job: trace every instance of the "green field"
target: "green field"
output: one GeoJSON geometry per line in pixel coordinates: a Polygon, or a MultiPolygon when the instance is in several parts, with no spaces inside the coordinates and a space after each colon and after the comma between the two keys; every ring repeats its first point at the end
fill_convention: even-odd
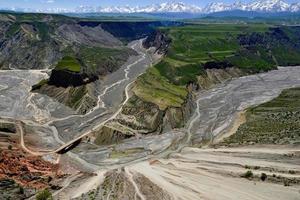
{"type": "Polygon", "coordinates": [[[300,144],[300,88],[295,88],[291,89],[285,90],[280,94],[280,96],[268,102],[253,108],[249,109],[246,113],[246,123],[240,126],[237,132],[233,135],[225,140],[223,144],[229,145],[252,144],[300,144]]]}
{"type": "Polygon", "coordinates": [[[60,60],[56,66],[55,70],[67,70],[72,72],[76,72],[79,73],[81,69],[81,66],[78,61],[75,57],[67,56],[64,57],[60,60]]]}
{"type": "Polygon", "coordinates": [[[300,64],[300,27],[277,27],[273,25],[261,24],[200,24],[198,25],[189,25],[177,27],[165,27],[160,29],[165,35],[171,39],[171,43],[168,49],[166,56],[157,64],[137,81],[136,94],[146,101],[158,104],[161,108],[165,108],[169,106],[177,106],[183,103],[187,94],[186,86],[190,83],[197,83],[197,77],[206,75],[205,68],[219,68],[234,67],[239,68],[247,73],[255,73],[274,69],[279,65],[295,65],[300,64]],[[177,88],[181,91],[174,96],[174,92],[169,88],[177,88]]]}
{"type": "Polygon", "coordinates": [[[65,55],[58,63],[55,69],[60,70],[67,70],[73,72],[84,72],[90,74],[97,74],[102,71],[113,71],[119,66],[123,64],[133,52],[126,48],[115,48],[95,47],[82,46],[75,52],[72,48],[68,48],[64,50],[63,54],[65,55]]]}
{"type": "Polygon", "coordinates": [[[94,74],[98,74],[98,70],[102,70],[104,69],[107,71],[112,72],[120,66],[125,63],[130,55],[134,54],[134,52],[127,48],[126,47],[122,48],[114,48],[96,47],[92,47],[82,46],[78,52],[77,55],[80,59],[85,67],[86,72],[94,74]]]}
{"type": "Polygon", "coordinates": [[[167,56],[176,60],[182,60],[187,62],[200,63],[204,63],[208,61],[223,60],[227,57],[233,56],[237,50],[239,50],[240,46],[237,39],[237,36],[244,33],[257,32],[264,32],[268,30],[269,26],[267,25],[254,24],[252,25],[242,25],[220,24],[210,24],[204,25],[193,25],[181,27],[169,28],[163,28],[162,30],[172,39],[172,43],[170,49],[167,56]]]}
{"type": "Polygon", "coordinates": [[[186,98],[187,92],[185,86],[181,86],[175,85],[169,82],[169,81],[166,77],[161,75],[157,68],[153,67],[148,69],[146,73],[140,76],[137,80],[136,85],[134,89],[135,94],[141,98],[150,102],[154,103],[159,106],[161,110],[165,109],[170,105],[176,107],[180,107],[184,102],[186,98]]]}

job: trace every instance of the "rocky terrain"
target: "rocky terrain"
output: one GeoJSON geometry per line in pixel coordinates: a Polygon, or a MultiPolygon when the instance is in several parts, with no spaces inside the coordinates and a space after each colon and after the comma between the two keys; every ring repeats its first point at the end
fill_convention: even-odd
{"type": "MultiPolygon", "coordinates": [[[[44,70],[20,70],[3,63],[4,70],[0,70],[1,159],[0,170],[1,180],[0,185],[7,196],[18,198],[51,195],[56,199],[210,199],[252,199],[256,198],[273,199],[275,194],[279,199],[297,199],[299,191],[299,148],[297,142],[297,112],[284,111],[286,103],[265,103],[260,108],[267,111],[266,105],[276,105],[276,111],[268,115],[256,109],[255,116],[249,117],[245,109],[259,105],[277,97],[285,89],[300,86],[300,67],[276,67],[281,64],[297,65],[299,49],[298,27],[274,27],[270,25],[190,25],[182,27],[164,27],[154,31],[152,26],[158,22],[131,23],[90,21],[53,15],[16,15],[4,14],[1,19],[7,23],[22,24],[14,29],[12,39],[22,31],[23,24],[30,25],[35,43],[60,40],[64,46],[58,52],[59,58],[44,70]],[[260,119],[258,124],[271,123],[265,116],[276,118],[275,124],[287,122],[281,116],[290,117],[291,123],[282,127],[278,133],[272,129],[277,137],[277,145],[263,142],[253,142],[253,134],[248,130],[257,129],[255,138],[264,141],[265,135],[261,126],[251,126],[251,120],[260,119]],[[54,28],[43,38],[37,30],[39,26],[31,25],[38,22],[54,28]],[[222,143],[227,136],[235,142],[222,143]],[[229,34],[222,34],[220,30],[226,30],[229,34]],[[140,30],[139,26],[152,28],[140,30]],[[124,26],[124,32],[116,31],[124,26]]],[[[297,98],[296,88],[292,93],[283,92],[279,102],[287,101],[290,108],[295,109],[292,98],[297,98]]],[[[30,43],[28,51],[35,46],[30,43]]]]}
{"type": "MultiPolygon", "coordinates": [[[[133,95],[123,107],[122,112],[113,120],[109,122],[102,128],[94,133],[95,135],[95,141],[97,145],[114,143],[120,140],[143,134],[149,134],[154,133],[159,134],[174,129],[183,127],[187,122],[193,113],[195,107],[193,92],[197,90],[199,91],[211,88],[215,85],[226,81],[227,80],[247,74],[248,73],[230,64],[225,64],[212,62],[204,64],[204,70],[201,75],[197,76],[197,80],[183,87],[187,87],[187,91],[183,93],[181,97],[182,101],[176,105],[164,106],[164,99],[160,99],[157,101],[150,100],[143,94],[145,87],[141,84],[146,84],[152,80],[149,79],[150,75],[148,73],[146,78],[139,77],[138,81],[132,87],[133,95]]],[[[158,30],[155,34],[151,35],[144,41],[143,46],[147,48],[153,47],[158,54],[167,54],[171,39],[165,34],[158,30]]],[[[163,85],[160,89],[164,90],[163,85]]]]}
{"type": "Polygon", "coordinates": [[[137,53],[123,44],[131,41],[142,38],[153,32],[156,26],[162,26],[177,23],[147,22],[133,23],[104,22],[90,21],[57,15],[37,14],[29,14],[1,13],[0,21],[1,25],[0,58],[0,69],[53,69],[49,79],[40,81],[38,84],[33,86],[33,91],[50,96],[81,114],[88,113],[97,103],[97,93],[93,82],[117,70],[132,56],[136,56],[137,53]]]}
{"type": "Polygon", "coordinates": [[[63,178],[63,174],[60,172],[58,164],[56,164],[46,161],[41,157],[32,155],[24,151],[19,144],[19,140],[17,127],[12,120],[1,120],[0,145],[0,191],[1,198],[6,199],[24,199],[33,196],[38,190],[43,189],[49,187],[56,188],[61,187],[51,180],[63,178]]]}
{"type": "Polygon", "coordinates": [[[196,100],[197,106],[195,113],[184,129],[178,130],[189,137],[169,142],[164,136],[171,138],[171,134],[180,134],[174,130],[159,136],[157,142],[153,136],[148,136],[137,139],[128,139],[123,142],[119,141],[117,145],[108,145],[114,149],[110,157],[100,163],[94,159],[100,158],[104,150],[90,148],[90,152],[85,151],[83,155],[81,148],[87,150],[87,146],[80,145],[73,152],[77,152],[88,163],[93,163],[101,166],[96,176],[80,180],[91,190],[87,193],[87,188],[82,186],[77,187],[78,182],[72,182],[61,195],[68,199],[87,199],[91,198],[100,199],[113,198],[118,199],[125,195],[128,199],[132,198],[149,199],[187,199],[212,198],[211,190],[214,189],[213,199],[239,198],[246,199],[258,198],[273,199],[275,193],[278,199],[297,199],[299,191],[299,148],[296,144],[287,146],[270,144],[259,145],[245,144],[241,147],[229,148],[215,146],[203,148],[184,148],[176,143],[182,144],[190,140],[195,146],[215,143],[222,140],[220,136],[225,136],[233,130],[240,125],[240,121],[236,124],[237,115],[246,108],[265,102],[277,96],[282,89],[299,85],[299,67],[289,67],[258,75],[247,76],[218,84],[210,89],[200,92],[196,100]],[[124,157],[133,158],[121,164],[124,157]],[[147,148],[151,153],[144,153],[142,148],[147,148]],[[165,149],[162,153],[154,148],[165,149]]]}

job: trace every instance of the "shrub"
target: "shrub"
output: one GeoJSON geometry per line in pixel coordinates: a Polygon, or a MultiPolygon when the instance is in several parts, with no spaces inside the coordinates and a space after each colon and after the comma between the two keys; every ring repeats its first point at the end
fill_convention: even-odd
{"type": "Polygon", "coordinates": [[[12,150],[12,145],[8,145],[8,150],[12,150]]]}
{"type": "Polygon", "coordinates": [[[290,181],[288,180],[284,180],[284,186],[287,186],[285,187],[290,186],[290,181]]]}
{"type": "Polygon", "coordinates": [[[52,199],[52,194],[50,193],[48,189],[45,189],[39,192],[38,193],[36,196],[36,200],[52,200],[53,198],[52,199]]]}
{"type": "Polygon", "coordinates": [[[247,171],[244,175],[243,173],[242,177],[247,178],[248,178],[248,179],[253,177],[253,175],[252,171],[248,170],[250,171],[247,171]]]}
{"type": "Polygon", "coordinates": [[[265,181],[267,179],[267,175],[264,173],[262,173],[260,178],[261,178],[262,181],[265,181]]]}
{"type": "Polygon", "coordinates": [[[296,174],[296,171],[292,170],[289,170],[289,173],[292,174],[296,174]]]}

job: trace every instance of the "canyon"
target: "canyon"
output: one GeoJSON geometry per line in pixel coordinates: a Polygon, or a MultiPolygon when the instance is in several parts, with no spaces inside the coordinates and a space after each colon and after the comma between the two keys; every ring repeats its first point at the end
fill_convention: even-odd
{"type": "Polygon", "coordinates": [[[274,27],[270,25],[185,25],[179,22],[100,22],[50,15],[2,14],[0,24],[2,37],[1,46],[0,95],[0,142],[1,146],[0,183],[1,195],[7,198],[25,198],[34,199],[45,187],[51,192],[54,199],[240,199],[274,199],[274,195],[279,199],[298,199],[300,189],[299,142],[293,135],[290,142],[277,144],[255,143],[246,140],[231,143],[226,140],[233,135],[241,133],[240,125],[246,123],[248,110],[277,98],[287,89],[300,87],[300,69],[297,57],[299,50],[299,27],[274,27]],[[229,35],[220,34],[219,28],[229,30],[229,35]],[[45,33],[40,23],[45,27],[56,30],[45,33]],[[219,51],[210,51],[212,46],[219,51]],[[292,66],[278,67],[279,64],[292,66]]]}

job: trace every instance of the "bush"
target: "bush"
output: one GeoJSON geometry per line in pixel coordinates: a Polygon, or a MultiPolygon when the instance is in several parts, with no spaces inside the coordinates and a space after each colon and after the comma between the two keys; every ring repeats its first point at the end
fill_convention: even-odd
{"type": "Polygon", "coordinates": [[[292,170],[289,170],[289,173],[292,174],[296,174],[296,171],[292,170]]]}
{"type": "Polygon", "coordinates": [[[52,199],[52,194],[50,193],[48,189],[45,189],[39,192],[38,193],[36,196],[36,200],[52,200],[53,198],[52,199]]]}
{"type": "Polygon", "coordinates": [[[260,178],[261,178],[262,181],[265,181],[267,179],[267,175],[264,173],[262,173],[260,178]]]}
{"type": "Polygon", "coordinates": [[[247,178],[248,178],[248,179],[253,177],[253,175],[252,171],[248,170],[250,171],[247,171],[244,175],[243,173],[242,177],[247,178]]]}
{"type": "Polygon", "coordinates": [[[8,150],[12,150],[12,145],[8,145],[8,150]]]}
{"type": "Polygon", "coordinates": [[[284,186],[287,186],[285,187],[290,186],[290,181],[288,180],[284,180],[284,186]]]}
{"type": "Polygon", "coordinates": [[[21,186],[19,186],[19,192],[20,194],[24,194],[24,188],[21,186]]]}

